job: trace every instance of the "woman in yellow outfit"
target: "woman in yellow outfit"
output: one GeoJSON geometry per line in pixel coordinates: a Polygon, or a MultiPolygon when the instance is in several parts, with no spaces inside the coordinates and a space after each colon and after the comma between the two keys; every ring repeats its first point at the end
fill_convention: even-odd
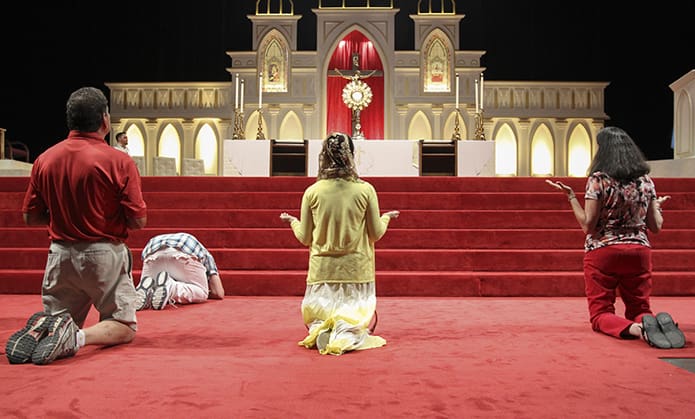
{"type": "Polygon", "coordinates": [[[310,255],[306,289],[301,308],[304,322],[308,329],[308,336],[298,344],[309,348],[317,347],[321,354],[339,355],[347,351],[373,348],[382,346],[387,342],[383,338],[371,335],[370,324],[376,312],[375,273],[375,253],[374,244],[384,235],[391,219],[398,217],[400,211],[390,211],[380,216],[378,199],[375,189],[371,184],[358,178],[354,162],[354,145],[349,135],[335,132],[325,139],[320,155],[317,181],[306,189],[302,197],[300,219],[283,212],[279,217],[284,221],[289,222],[296,238],[304,245],[310,247],[310,255]]]}

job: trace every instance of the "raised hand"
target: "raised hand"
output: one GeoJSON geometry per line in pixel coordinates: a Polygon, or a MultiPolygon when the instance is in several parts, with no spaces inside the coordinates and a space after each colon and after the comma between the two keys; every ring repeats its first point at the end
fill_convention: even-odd
{"type": "Polygon", "coordinates": [[[383,214],[393,219],[398,218],[398,217],[400,213],[399,211],[390,211],[383,214]]]}
{"type": "Polygon", "coordinates": [[[298,220],[297,217],[291,215],[285,212],[284,212],[280,214],[280,219],[285,222],[291,223],[296,220],[298,220]]]}
{"type": "Polygon", "coordinates": [[[569,195],[574,193],[573,192],[572,188],[559,181],[555,182],[549,179],[546,179],[546,183],[560,190],[564,191],[564,192],[569,195]]]}

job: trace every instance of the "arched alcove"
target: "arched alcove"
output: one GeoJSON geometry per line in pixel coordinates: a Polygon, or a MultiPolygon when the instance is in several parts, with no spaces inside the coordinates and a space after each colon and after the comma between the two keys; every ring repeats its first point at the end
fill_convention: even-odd
{"type": "Polygon", "coordinates": [[[128,138],[128,145],[129,151],[131,156],[145,156],[145,145],[144,136],[140,128],[136,124],[131,124],[125,131],[128,138]]]}
{"type": "Polygon", "coordinates": [[[204,170],[205,174],[212,175],[216,175],[218,167],[218,144],[219,142],[217,136],[209,123],[205,123],[199,129],[195,143],[195,159],[203,159],[204,170]]]}
{"type": "Polygon", "coordinates": [[[531,176],[549,176],[554,174],[554,149],[552,135],[547,125],[543,123],[538,126],[534,132],[531,143],[531,176]]]}
{"type": "Polygon", "coordinates": [[[367,106],[360,111],[359,117],[362,131],[366,139],[383,139],[385,130],[384,99],[385,86],[384,73],[384,62],[378,44],[373,41],[370,32],[362,27],[355,25],[347,29],[340,39],[336,41],[331,54],[327,56],[326,73],[326,86],[324,95],[326,114],[326,131],[353,133],[353,112],[345,103],[345,98],[360,98],[370,97],[367,106]],[[357,85],[362,86],[358,95],[352,95],[344,90],[349,86],[357,85]],[[349,80],[357,69],[360,73],[359,80],[349,80]],[[368,89],[363,88],[364,84],[368,89]]]}
{"type": "Polygon", "coordinates": [[[181,174],[181,143],[179,134],[174,126],[170,123],[168,123],[161,132],[159,141],[158,152],[158,156],[167,157],[171,157],[175,159],[176,165],[177,173],[181,174]]]}
{"type": "Polygon", "coordinates": [[[695,111],[693,103],[693,99],[685,89],[676,97],[675,114],[675,129],[672,147],[677,158],[691,157],[695,155],[695,111]]]}
{"type": "Polygon", "coordinates": [[[413,116],[410,122],[408,129],[408,139],[417,140],[430,140],[433,138],[431,125],[428,119],[425,114],[421,111],[417,111],[413,116]]]}
{"type": "Polygon", "coordinates": [[[285,116],[282,121],[280,125],[280,133],[279,138],[281,139],[300,140],[304,138],[303,128],[300,119],[294,111],[289,111],[285,116]]]}
{"type": "Polygon", "coordinates": [[[503,123],[499,128],[495,136],[495,166],[496,174],[502,176],[517,176],[517,138],[509,123],[503,123]]]}
{"type": "Polygon", "coordinates": [[[587,171],[590,165],[592,156],[591,147],[591,140],[590,135],[586,128],[583,125],[579,124],[573,128],[569,138],[567,150],[567,162],[568,167],[567,172],[568,176],[582,177],[587,175],[587,171]]]}

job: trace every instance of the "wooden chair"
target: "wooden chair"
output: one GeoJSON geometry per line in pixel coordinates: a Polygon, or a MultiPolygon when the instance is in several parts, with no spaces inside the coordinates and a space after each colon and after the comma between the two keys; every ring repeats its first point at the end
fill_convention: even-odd
{"type": "Polygon", "coordinates": [[[28,163],[30,160],[30,152],[27,145],[21,142],[15,141],[5,141],[5,156],[9,159],[22,161],[28,163]]]}

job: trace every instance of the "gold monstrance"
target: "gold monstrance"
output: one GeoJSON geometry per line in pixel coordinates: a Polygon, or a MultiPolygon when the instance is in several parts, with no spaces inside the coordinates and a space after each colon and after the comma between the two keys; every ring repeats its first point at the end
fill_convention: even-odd
{"type": "Polygon", "coordinates": [[[352,135],[353,139],[364,139],[364,135],[361,130],[360,115],[361,111],[367,107],[371,102],[373,95],[371,89],[366,83],[362,81],[360,72],[358,69],[351,78],[351,80],[344,88],[342,92],[343,103],[352,110],[353,127],[353,131],[352,135]]]}

